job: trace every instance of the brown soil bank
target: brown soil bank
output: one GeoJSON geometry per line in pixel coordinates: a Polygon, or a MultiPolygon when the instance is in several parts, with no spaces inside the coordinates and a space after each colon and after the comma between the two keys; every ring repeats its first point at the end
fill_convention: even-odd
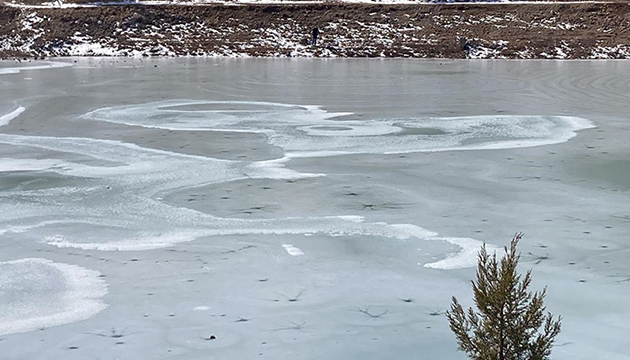
{"type": "Polygon", "coordinates": [[[174,5],[125,5],[70,8],[19,8],[0,5],[0,57],[101,55],[168,56],[186,55],[217,56],[404,57],[463,58],[630,58],[630,2],[609,3],[398,5],[346,4],[254,5],[232,6],[214,5],[196,6],[174,5]],[[313,27],[320,29],[316,45],[310,44],[313,27]]]}

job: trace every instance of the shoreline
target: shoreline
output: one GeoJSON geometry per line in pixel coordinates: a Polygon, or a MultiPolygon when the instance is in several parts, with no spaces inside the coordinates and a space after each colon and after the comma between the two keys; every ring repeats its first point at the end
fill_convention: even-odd
{"type": "Polygon", "coordinates": [[[180,56],[221,57],[424,58],[451,59],[630,59],[630,2],[489,3],[413,4],[308,3],[301,4],[158,4],[154,5],[134,4],[45,8],[0,4],[0,58],[30,58],[79,56],[168,57],[180,56]],[[318,28],[319,34],[316,45],[311,45],[312,28],[318,28]]]}

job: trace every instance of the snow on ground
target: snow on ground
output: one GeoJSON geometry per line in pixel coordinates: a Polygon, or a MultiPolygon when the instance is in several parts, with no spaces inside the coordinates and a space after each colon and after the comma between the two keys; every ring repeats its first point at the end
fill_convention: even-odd
{"type": "MultiPolygon", "coordinates": [[[[37,25],[45,20],[34,11],[23,14],[21,31],[6,37],[0,45],[0,52],[9,50],[41,56],[201,56],[244,57],[253,56],[288,57],[347,57],[359,56],[382,57],[400,56],[407,57],[425,57],[423,50],[417,50],[414,46],[439,45],[444,39],[410,20],[408,25],[401,27],[396,22],[370,23],[340,19],[321,24],[320,31],[320,40],[316,46],[309,44],[310,29],[291,19],[286,19],[280,24],[272,24],[258,28],[251,28],[235,19],[227,19],[223,26],[210,26],[200,19],[194,18],[183,24],[167,24],[149,27],[117,23],[115,31],[110,35],[95,38],[83,31],[78,31],[66,40],[53,42],[43,47],[38,43],[45,30],[37,25]],[[198,46],[195,42],[207,39],[229,39],[243,33],[245,40],[225,41],[222,45],[206,48],[198,46]]],[[[531,22],[524,21],[515,14],[477,16],[465,13],[449,16],[437,14],[430,17],[434,25],[446,29],[464,29],[468,26],[478,26],[489,25],[496,29],[513,28],[531,31],[540,28],[548,30],[569,32],[586,25],[560,21],[554,18],[531,22]]],[[[531,58],[558,59],[573,58],[575,51],[567,41],[563,41],[551,51],[544,49],[529,49],[510,52],[511,42],[504,40],[488,40],[481,38],[468,38],[463,35],[457,35],[467,58],[475,59],[506,58],[531,58]]],[[[625,58],[629,56],[627,45],[603,46],[597,44],[588,57],[594,59],[625,58]]]]}
{"type": "MultiPolygon", "coordinates": [[[[492,14],[466,12],[428,15],[430,23],[422,16],[406,14],[406,21],[384,14],[377,18],[365,21],[342,18],[318,24],[320,35],[317,45],[310,44],[311,25],[288,17],[278,22],[252,26],[233,18],[225,19],[220,25],[207,23],[199,17],[193,16],[184,23],[158,23],[148,26],[127,19],[116,21],[115,29],[102,33],[92,27],[100,28],[100,24],[92,24],[83,19],[75,21],[76,30],[72,36],[48,39],[50,29],[45,29],[43,25],[52,20],[38,13],[38,8],[29,8],[21,16],[21,29],[5,36],[0,44],[0,52],[32,54],[36,56],[176,56],[245,57],[254,56],[277,57],[433,57],[464,56],[471,59],[533,58],[552,59],[581,58],[628,58],[627,44],[616,44],[595,39],[595,44],[585,45],[580,37],[573,36],[575,31],[594,31],[605,35],[616,30],[609,24],[604,23],[590,30],[584,22],[563,19],[560,15],[531,19],[527,15],[509,11],[492,14]],[[488,26],[499,31],[512,30],[528,32],[545,31],[557,42],[545,43],[533,41],[531,46],[520,44],[521,39],[487,38],[479,29],[488,26]],[[453,43],[461,43],[461,53],[453,52],[453,43]],[[449,50],[447,54],[441,54],[440,45],[449,50]],[[452,31],[447,36],[441,29],[452,31]]],[[[54,2],[45,6],[75,6],[67,3],[54,2]]]]}
{"type": "Polygon", "coordinates": [[[621,44],[613,47],[604,47],[600,46],[595,49],[591,51],[589,58],[596,59],[603,59],[630,58],[630,45],[621,44]]]}

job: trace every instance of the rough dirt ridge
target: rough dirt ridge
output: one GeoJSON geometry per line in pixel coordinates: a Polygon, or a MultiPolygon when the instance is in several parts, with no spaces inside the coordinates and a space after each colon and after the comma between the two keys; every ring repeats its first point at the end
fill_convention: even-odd
{"type": "Polygon", "coordinates": [[[368,57],[473,58],[560,58],[564,59],[611,58],[630,58],[630,3],[624,1],[611,3],[479,4],[474,3],[441,5],[429,4],[400,5],[323,3],[252,5],[117,5],[71,8],[37,8],[0,5],[0,57],[93,56],[181,56],[368,57]],[[320,30],[317,45],[310,45],[311,31],[315,26],[320,30]]]}

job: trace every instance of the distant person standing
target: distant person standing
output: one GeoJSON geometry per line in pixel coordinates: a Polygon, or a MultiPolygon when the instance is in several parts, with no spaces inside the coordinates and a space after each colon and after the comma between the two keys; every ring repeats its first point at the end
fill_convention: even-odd
{"type": "Polygon", "coordinates": [[[319,29],[316,27],[312,29],[312,38],[311,45],[316,45],[318,36],[319,34],[319,29]]]}

